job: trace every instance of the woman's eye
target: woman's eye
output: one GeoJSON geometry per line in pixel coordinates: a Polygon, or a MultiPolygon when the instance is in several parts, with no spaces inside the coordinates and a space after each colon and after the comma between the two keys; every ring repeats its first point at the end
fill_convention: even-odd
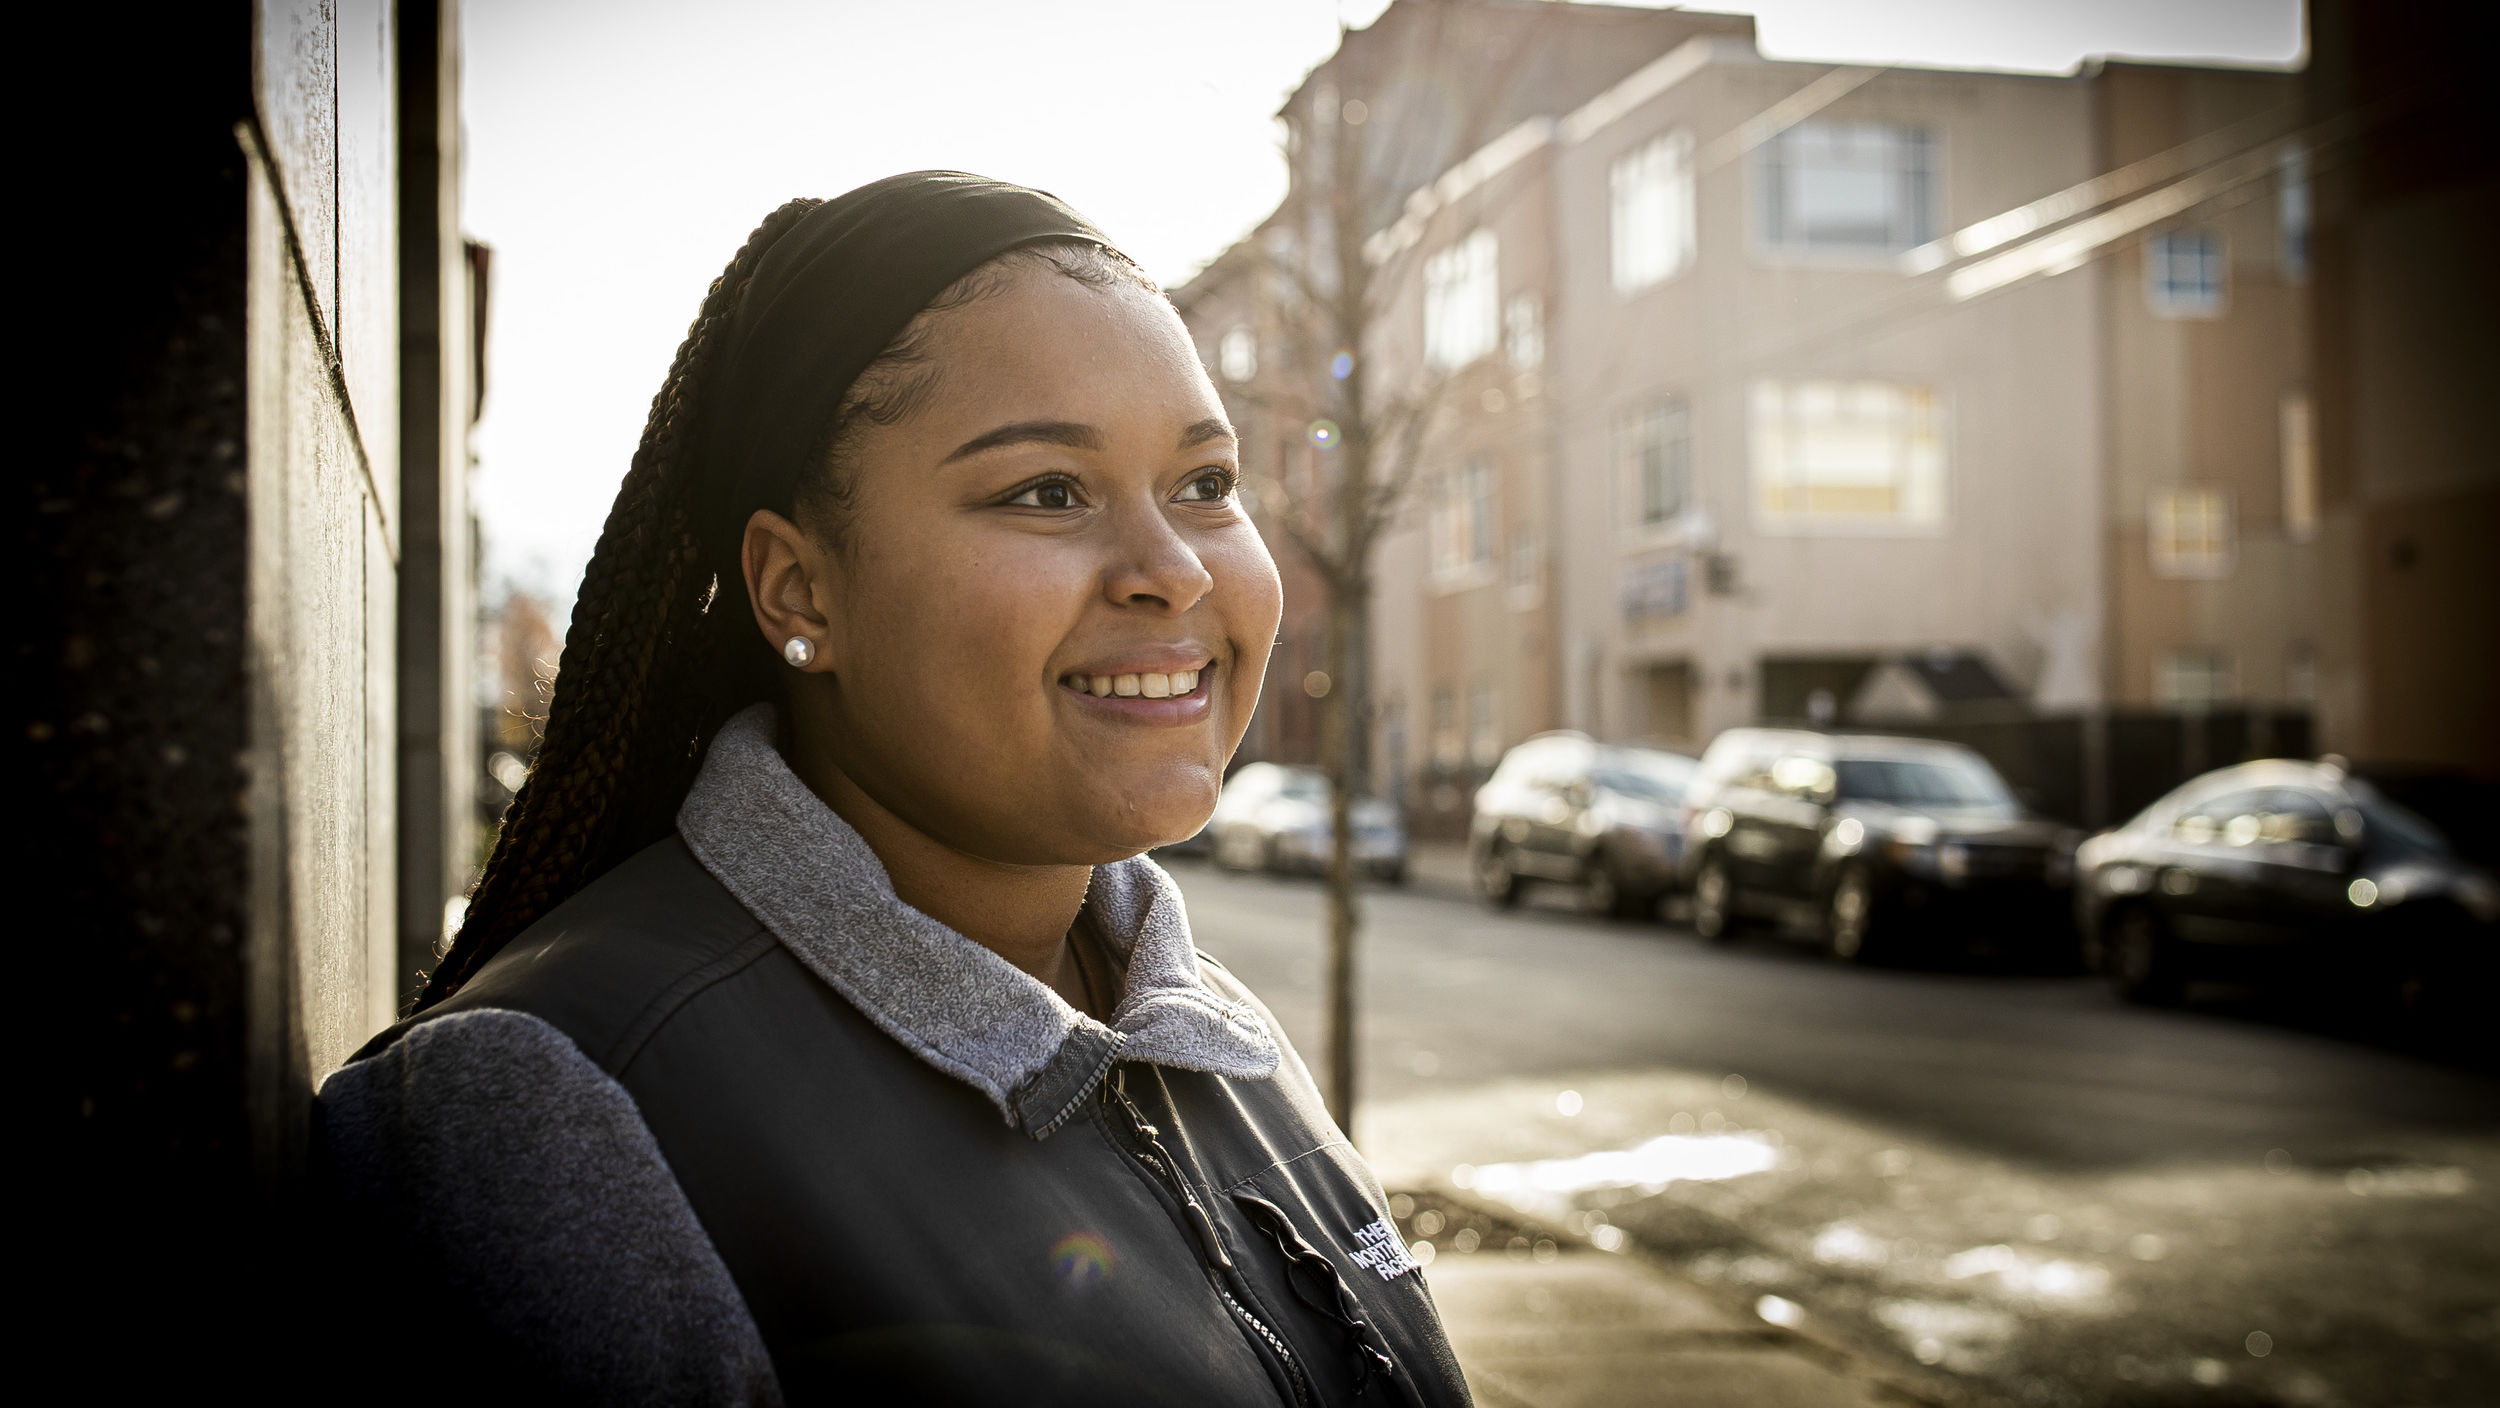
{"type": "Polygon", "coordinates": [[[1194,502],[1221,502],[1231,497],[1234,489],[1234,475],[1222,470],[1207,470],[1192,478],[1184,487],[1182,498],[1194,502]]]}
{"type": "Polygon", "coordinates": [[[1078,502],[1073,486],[1067,482],[1053,480],[1032,485],[1020,491],[1006,502],[1010,505],[1032,507],[1050,510],[1062,510],[1076,507],[1078,502]]]}

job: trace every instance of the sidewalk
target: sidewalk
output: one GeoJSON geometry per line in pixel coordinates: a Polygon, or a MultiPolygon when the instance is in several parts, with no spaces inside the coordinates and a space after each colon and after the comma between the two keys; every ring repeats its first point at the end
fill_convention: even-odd
{"type": "Polygon", "coordinates": [[[1441,1190],[1400,1197],[1394,1206],[1414,1208],[1404,1223],[1411,1237],[1417,1226],[1495,1228],[1471,1252],[1435,1251],[1424,1273],[1472,1392],[1484,1408],[1613,1408],[1617,1405],[1670,1404],[1685,1408],[1850,1408],[1931,1403],[1844,1352],[1744,1313],[1717,1296],[1633,1256],[1603,1252],[1556,1231],[1517,1223],[1503,1210],[1441,1190]]]}
{"type": "MultiPolygon", "coordinates": [[[[1799,1306],[1741,1277],[1706,1285],[1682,1274],[1644,1242],[1654,1225],[1632,1220],[1636,1207],[1616,1206],[1613,1220],[1588,1200],[1536,1186],[1534,1172],[1614,1146],[1637,1144],[1650,1129],[1668,1128],[1672,1109],[1728,1100],[1719,1082],[1684,1073],[1585,1075],[1586,1107],[1558,1113],[1551,1081],[1511,1081],[1374,1103],[1362,1115],[1362,1149],[1393,1196],[1390,1202],[1439,1307],[1459,1361],[1479,1402],[1491,1408],[1611,1408],[1615,1405],[1673,1404],[1688,1408],[1871,1408],[1875,1405],[1974,1408],[1997,1401],[1974,1384],[1840,1338],[1799,1306]],[[1497,1198],[1486,1181],[1506,1171],[1531,1177],[1497,1198]]],[[[1727,1216],[1750,1222],[1742,1207],[1727,1205],[1727,1216]]]]}

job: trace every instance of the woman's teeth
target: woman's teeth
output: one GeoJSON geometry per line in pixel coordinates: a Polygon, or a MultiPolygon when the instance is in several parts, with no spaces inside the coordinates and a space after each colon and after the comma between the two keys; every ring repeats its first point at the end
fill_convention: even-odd
{"type": "Polygon", "coordinates": [[[1189,670],[1176,672],[1109,675],[1071,675],[1065,681],[1069,687],[1100,697],[1139,697],[1155,699],[1185,696],[1193,693],[1198,686],[1200,670],[1189,670]]]}

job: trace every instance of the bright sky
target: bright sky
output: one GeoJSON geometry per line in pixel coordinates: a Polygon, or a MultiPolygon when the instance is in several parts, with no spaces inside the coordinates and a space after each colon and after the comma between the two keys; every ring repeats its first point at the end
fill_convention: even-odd
{"type": "MultiPolygon", "coordinates": [[[[1085,212],[1167,284],[1178,283],[1275,207],[1286,181],[1273,112],[1334,45],[1339,24],[1367,25],[1384,0],[708,0],[479,0],[463,7],[467,229],[494,248],[488,395],[477,444],[488,575],[569,602],[666,368],[707,286],[761,216],[794,195],[830,196],[896,171],[953,166],[1052,190],[1085,212]]],[[[2065,72],[2090,53],[2288,63],[2301,54],[2300,0],[1763,0],[1705,7],[1755,12],[1762,49],[1775,57],[2065,72]]]]}

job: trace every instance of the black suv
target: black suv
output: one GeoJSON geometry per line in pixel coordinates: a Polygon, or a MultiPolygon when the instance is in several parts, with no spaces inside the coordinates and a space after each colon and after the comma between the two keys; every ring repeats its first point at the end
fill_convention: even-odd
{"type": "Polygon", "coordinates": [[[1927,739],[1738,728],[1719,735],[1705,755],[1684,807],[1694,930],[1708,940],[1726,940],[1749,918],[1777,921],[1818,934],[1836,959],[1861,963],[1950,937],[2033,958],[2069,958],[2075,945],[2068,913],[2075,832],[2028,816],[1992,766],[1970,749],[1927,739]]]}

